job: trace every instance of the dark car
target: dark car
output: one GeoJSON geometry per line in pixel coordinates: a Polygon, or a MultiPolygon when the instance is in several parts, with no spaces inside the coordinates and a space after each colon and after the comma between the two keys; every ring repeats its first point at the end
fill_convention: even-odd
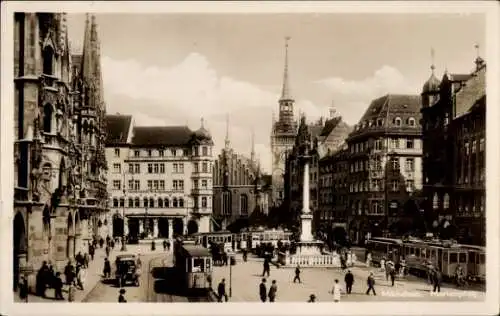
{"type": "Polygon", "coordinates": [[[137,266],[137,257],[134,255],[118,255],[115,262],[116,266],[116,280],[118,287],[124,286],[128,283],[132,283],[136,286],[139,286],[139,282],[140,270],[137,266]]]}

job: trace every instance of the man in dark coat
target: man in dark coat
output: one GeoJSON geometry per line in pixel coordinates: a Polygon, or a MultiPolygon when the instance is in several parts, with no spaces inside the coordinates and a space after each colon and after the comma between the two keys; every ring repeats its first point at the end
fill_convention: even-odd
{"type": "Polygon", "coordinates": [[[124,289],[120,289],[119,293],[118,302],[121,303],[126,303],[127,301],[125,297],[126,290],[124,289]]]}
{"type": "Polygon", "coordinates": [[[64,270],[65,280],[67,285],[69,285],[73,283],[76,275],[75,273],[75,269],[70,260],[68,262],[64,270]]]}
{"type": "Polygon", "coordinates": [[[104,278],[109,278],[111,275],[111,265],[108,258],[105,258],[104,264],[103,275],[104,273],[104,278]]]}
{"type": "Polygon", "coordinates": [[[89,245],[89,252],[90,258],[93,262],[94,259],[95,249],[93,245],[91,245],[93,244],[89,245]]]}
{"type": "Polygon", "coordinates": [[[350,294],[352,290],[352,286],[354,282],[354,277],[350,270],[349,269],[345,276],[346,292],[348,294],[350,294]]]}
{"type": "Polygon", "coordinates": [[[391,281],[392,286],[394,286],[394,284],[396,276],[396,269],[392,267],[391,266],[389,273],[391,281]]]}
{"type": "Polygon", "coordinates": [[[432,277],[433,281],[433,292],[440,292],[440,286],[442,282],[442,275],[440,271],[436,269],[434,272],[432,277]]]}
{"type": "Polygon", "coordinates": [[[301,283],[300,274],[301,270],[300,272],[300,267],[298,264],[295,270],[295,276],[293,280],[293,284],[294,283],[298,280],[299,283],[301,283]]]}
{"type": "Polygon", "coordinates": [[[227,303],[228,300],[228,297],[226,293],[225,281],[224,277],[219,284],[218,287],[218,302],[222,302],[223,297],[227,303]]]}
{"type": "Polygon", "coordinates": [[[46,261],[43,261],[41,268],[38,270],[36,278],[36,289],[37,295],[41,296],[42,297],[46,297],[45,294],[46,289],[48,281],[47,278],[48,273],[49,275],[49,270],[46,261]]]}
{"type": "Polygon", "coordinates": [[[275,302],[275,300],[277,293],[277,287],[276,280],[273,280],[272,283],[271,287],[270,287],[268,295],[270,303],[271,302],[275,302]]]}
{"type": "Polygon", "coordinates": [[[270,275],[270,266],[269,259],[266,257],[263,264],[263,270],[262,277],[264,277],[267,272],[267,274],[268,278],[270,275]]]}
{"type": "Polygon", "coordinates": [[[61,279],[61,275],[60,272],[57,272],[55,276],[54,282],[53,286],[55,291],[55,298],[59,300],[64,300],[64,298],[62,292],[63,283],[61,279]]]}
{"type": "Polygon", "coordinates": [[[259,295],[262,302],[266,302],[267,298],[267,294],[266,279],[264,278],[263,277],[262,281],[259,286],[259,295]]]}
{"type": "Polygon", "coordinates": [[[376,295],[375,288],[374,290],[375,280],[373,274],[373,272],[370,272],[370,274],[367,279],[367,282],[368,288],[366,292],[366,295],[369,295],[370,290],[373,291],[373,294],[376,295]]]}

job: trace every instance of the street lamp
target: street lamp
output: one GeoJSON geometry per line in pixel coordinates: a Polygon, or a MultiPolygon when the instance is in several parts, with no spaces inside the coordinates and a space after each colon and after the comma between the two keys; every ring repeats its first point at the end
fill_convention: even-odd
{"type": "Polygon", "coordinates": [[[230,270],[229,268],[230,273],[229,278],[229,297],[232,297],[232,264],[231,260],[232,262],[231,256],[229,264],[230,270]]]}
{"type": "Polygon", "coordinates": [[[123,192],[124,198],[122,210],[122,218],[123,224],[121,242],[121,251],[127,251],[126,245],[125,232],[125,204],[127,199],[126,198],[126,187],[125,170],[123,173],[123,192]]]}

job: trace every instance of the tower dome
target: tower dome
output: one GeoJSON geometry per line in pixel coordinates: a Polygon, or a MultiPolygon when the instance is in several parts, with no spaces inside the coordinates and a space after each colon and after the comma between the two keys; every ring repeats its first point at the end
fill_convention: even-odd
{"type": "Polygon", "coordinates": [[[201,122],[201,127],[197,130],[194,133],[194,134],[197,139],[204,140],[211,140],[212,138],[211,134],[210,133],[207,129],[204,128],[204,121],[202,117],[201,122]]]}
{"type": "Polygon", "coordinates": [[[440,80],[436,78],[436,77],[433,72],[430,77],[425,83],[423,86],[422,91],[422,93],[435,92],[439,91],[440,81],[440,80]]]}

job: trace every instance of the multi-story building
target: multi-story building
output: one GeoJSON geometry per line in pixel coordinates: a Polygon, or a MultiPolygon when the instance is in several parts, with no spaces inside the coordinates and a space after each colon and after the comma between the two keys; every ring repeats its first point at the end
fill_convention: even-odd
{"type": "Polygon", "coordinates": [[[337,151],[328,153],[325,157],[321,158],[319,162],[319,224],[328,239],[330,244],[334,241],[341,243],[346,241],[347,229],[348,199],[349,188],[348,184],[349,172],[349,165],[348,160],[349,154],[347,144],[344,143],[337,151]]]}
{"type": "Polygon", "coordinates": [[[422,177],[421,163],[422,150],[421,133],[420,95],[399,95],[389,94],[372,101],[370,105],[347,139],[349,150],[349,217],[348,224],[350,240],[355,243],[362,243],[364,239],[388,233],[388,229],[397,224],[399,219],[404,212],[405,206],[417,203],[412,200],[413,194],[422,188],[422,177]]]}
{"type": "Polygon", "coordinates": [[[234,230],[249,226],[249,218],[255,210],[264,214],[268,213],[268,197],[263,190],[265,190],[259,163],[256,161],[253,140],[252,136],[252,147],[250,159],[238,154],[231,148],[228,134],[226,134],[225,145],[218,157],[214,162],[213,175],[213,190],[214,194],[213,201],[213,216],[216,223],[216,229],[225,230],[227,229],[234,230]]]}
{"type": "Polygon", "coordinates": [[[350,127],[344,122],[340,116],[334,116],[332,110],[330,119],[321,118],[317,121],[310,124],[305,124],[305,118],[302,119],[296,138],[294,146],[288,155],[287,160],[285,182],[285,212],[292,212],[289,218],[293,221],[298,222],[302,207],[302,188],[303,184],[302,175],[303,162],[301,161],[299,149],[303,146],[306,139],[310,146],[309,151],[311,158],[309,169],[310,171],[310,207],[315,217],[314,218],[315,227],[319,228],[320,217],[319,210],[319,161],[323,156],[336,150],[342,145],[341,141],[347,137],[350,127]]]}
{"type": "Polygon", "coordinates": [[[283,84],[281,96],[279,100],[279,117],[277,121],[273,118],[271,136],[271,151],[272,185],[273,195],[272,204],[276,207],[281,205],[285,197],[285,184],[284,180],[285,168],[287,157],[294,145],[297,131],[297,123],[294,119],[294,99],[291,94],[290,90],[288,68],[288,39],[287,37],[285,49],[285,60],[283,84]]]}
{"type": "Polygon", "coordinates": [[[14,67],[15,89],[14,120],[15,124],[14,155],[14,238],[13,243],[14,255],[14,289],[17,285],[20,273],[26,274],[31,291],[36,283],[34,271],[39,269],[43,261],[51,261],[60,272],[68,259],[73,259],[77,252],[87,252],[87,245],[90,239],[105,233],[96,223],[106,215],[106,165],[102,143],[102,118],[105,112],[100,66],[99,42],[95,17],[87,17],[82,55],[75,56],[72,61],[66,24],[66,13],[16,13],[14,17],[14,67]]]}
{"type": "Polygon", "coordinates": [[[107,115],[108,136],[106,146],[106,153],[109,171],[108,188],[112,221],[112,235],[117,236],[125,235],[131,238],[160,238],[171,239],[176,235],[192,234],[198,232],[207,232],[211,230],[212,200],[212,149],[214,144],[210,134],[203,126],[203,120],[201,128],[193,132],[186,126],[162,126],[156,127],[134,126],[131,116],[117,115],[107,115]]]}
{"type": "Polygon", "coordinates": [[[485,121],[486,94],[485,89],[486,65],[481,58],[477,57],[475,70],[470,74],[453,74],[445,73],[440,82],[434,75],[434,65],[430,79],[425,83],[422,94],[423,136],[424,153],[423,168],[425,204],[424,208],[428,227],[443,238],[455,238],[464,243],[485,244],[485,121]]]}

